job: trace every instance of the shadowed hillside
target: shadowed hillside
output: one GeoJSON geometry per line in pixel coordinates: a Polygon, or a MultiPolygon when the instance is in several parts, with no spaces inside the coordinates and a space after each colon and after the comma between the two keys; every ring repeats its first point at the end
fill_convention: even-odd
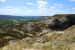
{"type": "Polygon", "coordinates": [[[58,15],[54,15],[50,20],[51,20],[49,24],[48,22],[49,26],[49,28],[53,29],[54,30],[62,30],[66,29],[71,26],[74,25],[75,25],[75,14],[56,14],[58,15]]]}

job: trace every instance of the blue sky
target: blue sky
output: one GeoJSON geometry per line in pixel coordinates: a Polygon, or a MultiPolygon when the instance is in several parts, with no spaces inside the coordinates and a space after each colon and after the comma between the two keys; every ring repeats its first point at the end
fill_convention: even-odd
{"type": "Polygon", "coordinates": [[[0,14],[7,15],[17,15],[30,16],[40,16],[38,15],[44,16],[42,15],[47,16],[48,16],[56,14],[74,14],[75,12],[75,0],[0,0],[0,14]]]}

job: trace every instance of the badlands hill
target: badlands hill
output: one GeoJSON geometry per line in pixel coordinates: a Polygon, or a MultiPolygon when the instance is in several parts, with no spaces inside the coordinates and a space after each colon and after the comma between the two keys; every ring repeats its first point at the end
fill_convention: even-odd
{"type": "Polygon", "coordinates": [[[44,20],[36,21],[31,21],[33,22],[29,21],[27,22],[23,21],[18,23],[3,25],[0,26],[0,50],[75,50],[75,14],[58,14],[56,15],[55,15],[51,17],[47,17],[46,20],[44,17],[44,20]]]}
{"type": "Polygon", "coordinates": [[[51,18],[48,19],[46,23],[48,22],[50,28],[55,29],[55,30],[57,29],[58,30],[62,29],[63,30],[67,29],[69,27],[73,25],[75,25],[75,14],[58,14],[51,17],[51,18]],[[49,22],[48,22],[49,21],[49,22]]]}

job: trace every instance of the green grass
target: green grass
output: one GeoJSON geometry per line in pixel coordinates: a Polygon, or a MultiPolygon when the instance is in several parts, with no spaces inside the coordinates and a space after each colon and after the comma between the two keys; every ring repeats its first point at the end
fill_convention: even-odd
{"type": "Polygon", "coordinates": [[[14,22],[12,20],[6,19],[0,19],[0,25],[12,24],[14,22]]]}

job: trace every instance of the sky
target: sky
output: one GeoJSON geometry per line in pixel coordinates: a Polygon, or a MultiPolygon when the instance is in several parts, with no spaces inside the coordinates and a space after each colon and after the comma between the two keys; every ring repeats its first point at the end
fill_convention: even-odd
{"type": "Polygon", "coordinates": [[[50,16],[56,14],[74,14],[75,12],[75,0],[0,0],[0,15],[12,15],[25,16],[50,16]]]}

